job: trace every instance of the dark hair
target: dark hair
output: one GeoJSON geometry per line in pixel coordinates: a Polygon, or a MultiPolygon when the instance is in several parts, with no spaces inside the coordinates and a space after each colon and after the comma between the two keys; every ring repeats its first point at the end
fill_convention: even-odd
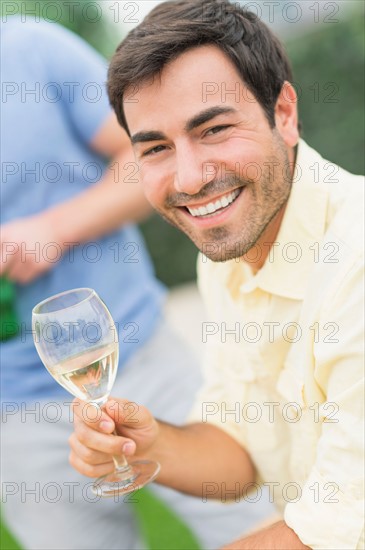
{"type": "Polygon", "coordinates": [[[206,44],[213,44],[220,48],[234,64],[244,83],[262,107],[270,124],[271,128],[275,127],[274,109],[284,81],[292,81],[292,72],[289,60],[280,41],[258,17],[238,4],[231,3],[227,0],[179,0],[164,2],[153,9],[140,25],[133,29],[119,46],[111,61],[108,76],[108,90],[110,101],[122,126],[129,132],[124,112],[123,103],[125,91],[130,88],[136,90],[140,84],[148,81],[162,72],[164,66],[189,49],[206,44]]]}

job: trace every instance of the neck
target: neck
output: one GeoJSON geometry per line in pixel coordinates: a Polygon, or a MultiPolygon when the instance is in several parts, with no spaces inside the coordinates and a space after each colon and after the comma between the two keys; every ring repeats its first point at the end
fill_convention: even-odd
{"type": "Polygon", "coordinates": [[[260,256],[258,260],[253,262],[249,257],[253,255],[250,250],[243,256],[243,260],[249,264],[254,274],[256,274],[263,266],[269,254],[270,250],[274,243],[279,232],[286,208],[287,204],[286,202],[285,204],[276,215],[265,230],[255,245],[256,250],[258,248],[261,252],[260,256]]]}

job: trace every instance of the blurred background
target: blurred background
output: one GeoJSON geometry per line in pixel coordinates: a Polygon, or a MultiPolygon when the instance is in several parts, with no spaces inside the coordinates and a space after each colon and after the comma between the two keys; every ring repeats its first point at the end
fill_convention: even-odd
{"type": "MultiPolygon", "coordinates": [[[[285,44],[293,64],[295,85],[299,98],[299,108],[303,129],[303,138],[326,158],[354,173],[364,173],[364,116],[363,107],[364,85],[364,3],[360,0],[339,0],[335,2],[302,0],[293,1],[245,1],[239,2],[254,12],[274,30],[285,44]]],[[[116,47],[127,33],[140,22],[150,10],[161,2],[154,0],[115,1],[103,0],[98,2],[86,0],[70,1],[26,0],[2,1],[1,7],[3,20],[14,14],[23,13],[26,18],[34,16],[62,24],[83,37],[109,60],[116,47]]],[[[185,236],[155,215],[141,225],[148,246],[155,264],[157,276],[170,287],[183,284],[195,279],[196,248],[185,236]]]]}

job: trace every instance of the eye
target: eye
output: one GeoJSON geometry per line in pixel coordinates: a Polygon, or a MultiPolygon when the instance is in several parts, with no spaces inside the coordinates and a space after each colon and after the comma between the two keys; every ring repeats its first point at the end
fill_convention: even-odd
{"type": "Polygon", "coordinates": [[[142,153],[142,157],[154,155],[166,149],[166,146],[162,145],[159,145],[149,149],[142,153]]]}
{"type": "Polygon", "coordinates": [[[208,130],[205,134],[206,135],[213,135],[217,134],[230,127],[230,125],[219,125],[221,126],[216,126],[208,130]]]}

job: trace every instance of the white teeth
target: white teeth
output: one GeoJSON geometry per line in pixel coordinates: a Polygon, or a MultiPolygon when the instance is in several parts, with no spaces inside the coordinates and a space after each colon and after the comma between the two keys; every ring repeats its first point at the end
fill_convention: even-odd
{"type": "Polygon", "coordinates": [[[236,189],[236,190],[222,197],[222,198],[215,202],[210,203],[205,206],[201,206],[198,208],[191,208],[187,207],[191,215],[195,217],[201,216],[205,216],[213,213],[220,209],[225,208],[233,202],[237,198],[241,191],[241,189],[236,189]]]}
{"type": "Polygon", "coordinates": [[[222,205],[223,203],[223,207],[224,207],[228,206],[229,202],[228,198],[227,197],[223,197],[221,200],[222,205]]]}

